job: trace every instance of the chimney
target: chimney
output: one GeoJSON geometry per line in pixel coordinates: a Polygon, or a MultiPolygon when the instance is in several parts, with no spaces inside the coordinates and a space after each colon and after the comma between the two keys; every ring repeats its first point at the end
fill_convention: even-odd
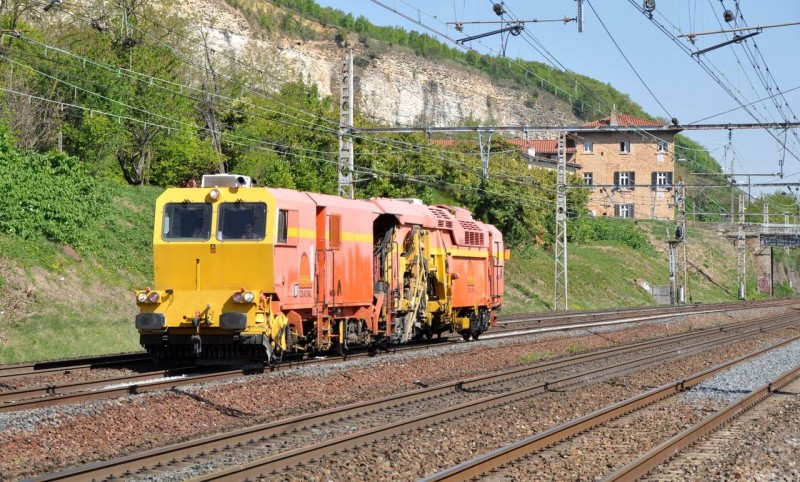
{"type": "Polygon", "coordinates": [[[618,126],[618,122],[616,108],[615,104],[614,104],[611,111],[610,116],[609,125],[612,126],[618,126]]]}

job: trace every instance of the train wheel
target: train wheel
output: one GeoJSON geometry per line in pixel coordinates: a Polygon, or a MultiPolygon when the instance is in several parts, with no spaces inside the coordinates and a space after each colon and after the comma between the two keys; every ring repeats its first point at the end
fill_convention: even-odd
{"type": "Polygon", "coordinates": [[[470,332],[462,332],[462,339],[463,337],[464,341],[468,341],[469,340],[471,335],[470,332]]]}

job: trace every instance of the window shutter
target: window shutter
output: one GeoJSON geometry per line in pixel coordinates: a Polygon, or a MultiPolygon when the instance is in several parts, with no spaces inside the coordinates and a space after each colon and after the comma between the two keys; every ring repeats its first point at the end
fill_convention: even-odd
{"type": "Polygon", "coordinates": [[[614,208],[615,213],[615,217],[619,217],[620,215],[620,205],[615,205],[614,208]]]}
{"type": "Polygon", "coordinates": [[[629,211],[628,209],[629,217],[631,218],[635,218],[635,205],[631,204],[630,206],[629,204],[629,211]]]}
{"type": "Polygon", "coordinates": [[[619,172],[614,172],[614,184],[615,186],[619,186],[619,172]]]}
{"type": "Polygon", "coordinates": [[[635,172],[631,171],[629,174],[629,183],[631,186],[635,185],[635,172]]]}
{"type": "Polygon", "coordinates": [[[672,186],[673,184],[673,173],[671,172],[667,172],[667,185],[672,186]]]}
{"type": "Polygon", "coordinates": [[[651,185],[653,185],[655,187],[657,184],[657,172],[652,172],[651,175],[651,185]]]}
{"type": "Polygon", "coordinates": [[[341,215],[330,215],[329,238],[329,245],[331,249],[339,249],[341,246],[341,215]]]}

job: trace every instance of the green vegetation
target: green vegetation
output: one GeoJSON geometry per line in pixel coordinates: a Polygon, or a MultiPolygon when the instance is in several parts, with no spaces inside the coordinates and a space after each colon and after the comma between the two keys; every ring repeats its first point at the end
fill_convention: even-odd
{"type": "Polygon", "coordinates": [[[655,251],[646,235],[637,229],[634,221],[622,219],[598,218],[579,218],[568,225],[568,240],[581,244],[585,244],[601,242],[618,243],[644,254],[654,256],[655,251]]]}
{"type": "Polygon", "coordinates": [[[523,355],[518,358],[518,362],[522,364],[535,363],[551,359],[555,356],[552,352],[536,352],[523,355]]]}
{"type": "MultiPolygon", "coordinates": [[[[328,193],[337,191],[338,112],[333,98],[321,98],[316,86],[294,76],[277,60],[258,55],[234,59],[205,48],[207,39],[188,19],[155,2],[81,2],[82,17],[64,9],[66,21],[43,25],[33,22],[42,2],[19,0],[0,4],[2,43],[0,70],[0,188],[4,194],[0,216],[0,363],[138,349],[131,290],[151,283],[153,203],[161,190],[213,172],[235,172],[251,176],[265,185],[328,193]]],[[[555,172],[528,168],[510,144],[495,140],[487,178],[483,178],[478,148],[432,149],[420,134],[358,136],[354,144],[359,196],[416,197],[428,203],[446,203],[469,208],[478,219],[497,225],[514,251],[506,270],[506,313],[552,309],[555,172]]],[[[270,5],[230,0],[266,33],[304,38],[327,38],[342,43],[355,37],[367,48],[358,66],[390,48],[408,48],[418,55],[486,73],[495,81],[521,87],[520,101],[534,107],[543,91],[567,101],[579,117],[592,120],[615,105],[620,112],[649,117],[626,95],[601,82],[538,63],[491,57],[450,48],[426,35],[377,25],[306,0],[277,0],[270,5]]],[[[668,284],[669,276],[663,237],[675,223],[635,222],[584,217],[588,190],[568,190],[569,304],[571,309],[594,309],[653,304],[652,298],[636,283],[668,284]]],[[[736,256],[730,245],[698,227],[689,237],[694,240],[689,277],[690,301],[733,300],[736,256]]],[[[677,176],[696,172],[713,173],[721,188],[689,192],[690,220],[720,221],[737,191],[729,187],[716,161],[700,146],[680,136],[676,139],[677,176]]],[[[768,204],[773,222],[798,211],[794,197],[776,194],[748,206],[748,214],[757,217],[768,204]]],[[[778,260],[788,279],[800,267],[792,251],[778,260]]],[[[781,296],[793,293],[790,283],[777,282],[774,291],[781,296]]],[[[755,278],[748,280],[748,297],[756,296],[755,278]]],[[[366,128],[377,124],[360,116],[355,123],[366,128]]],[[[479,125],[482,119],[464,119],[464,125],[479,125]]]]}
{"type": "Polygon", "coordinates": [[[571,356],[573,356],[581,353],[587,351],[586,347],[585,347],[581,345],[574,345],[574,344],[569,346],[565,349],[565,353],[571,356]]]}

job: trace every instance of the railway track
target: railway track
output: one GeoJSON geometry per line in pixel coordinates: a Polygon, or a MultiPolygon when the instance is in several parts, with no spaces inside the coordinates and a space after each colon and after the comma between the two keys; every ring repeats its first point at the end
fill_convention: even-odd
{"type": "MultiPolygon", "coordinates": [[[[256,366],[237,369],[204,371],[196,367],[190,367],[166,370],[160,370],[93,380],[67,383],[59,385],[39,386],[4,392],[0,392],[0,413],[48,407],[117,397],[170,389],[182,386],[217,381],[316,364],[338,363],[347,360],[374,356],[375,354],[366,351],[337,357],[308,359],[299,359],[268,367],[256,366]]],[[[463,343],[461,339],[449,341],[445,340],[394,348],[387,354],[413,351],[422,351],[446,344],[463,343]]]]}
{"type": "MultiPolygon", "coordinates": [[[[60,384],[51,384],[0,392],[0,413],[62,405],[170,389],[177,387],[222,380],[307,365],[339,362],[343,359],[340,355],[326,358],[295,358],[271,367],[250,367],[241,369],[196,373],[197,369],[185,368],[170,370],[159,370],[135,374],[60,384]]],[[[551,331],[588,329],[620,324],[662,320],[685,314],[704,314],[724,311],[722,307],[698,309],[690,306],[689,312],[672,307],[640,310],[615,310],[591,314],[591,320],[574,323],[569,320],[561,321],[555,316],[547,318],[543,327],[539,319],[533,327],[519,327],[511,331],[485,334],[483,340],[511,337],[519,337],[551,331]],[[619,319],[612,319],[620,313],[635,315],[619,319]]],[[[112,366],[124,366],[126,362],[137,364],[145,363],[148,359],[146,354],[125,354],[109,357],[77,360],[71,364],[69,360],[40,364],[38,368],[59,373],[63,370],[87,369],[112,366]]],[[[452,339],[443,339],[392,348],[389,352],[394,353],[424,350],[446,344],[464,343],[460,338],[452,339]]],[[[759,302],[735,304],[737,309],[752,309],[754,305],[781,306],[787,304],[786,299],[771,303],[759,302]]],[[[372,352],[362,351],[347,354],[344,359],[352,359],[373,356],[372,352]]],[[[530,321],[520,317],[515,323],[530,321]]]]}
{"type": "MultiPolygon", "coordinates": [[[[670,307],[652,307],[593,311],[589,312],[529,313],[505,316],[498,320],[497,329],[509,329],[513,326],[531,323],[535,328],[548,327],[566,327],[577,322],[585,321],[586,324],[575,328],[588,327],[594,322],[611,320],[627,314],[629,319],[649,315],[688,315],[709,312],[730,311],[781,306],[796,303],[792,300],[764,300],[766,301],[745,302],[709,305],[670,307]]],[[[149,362],[150,358],[145,352],[137,352],[97,356],[8,365],[0,365],[0,383],[10,379],[89,370],[100,368],[125,367],[149,362]]]]}
{"type": "MultiPolygon", "coordinates": [[[[677,395],[698,384],[717,373],[741,362],[758,357],[778,348],[800,341],[800,337],[796,337],[770,347],[724,363],[676,382],[649,391],[585,416],[506,446],[425,478],[424,482],[464,480],[483,477],[491,473],[494,480],[515,480],[519,477],[535,478],[542,465],[522,471],[511,469],[518,465],[527,464],[536,466],[535,462],[525,460],[540,451],[556,452],[566,450],[559,445],[567,443],[574,437],[614,440],[609,431],[623,432],[630,431],[637,421],[646,419],[642,411],[660,412],[657,418],[664,419],[670,411],[662,409],[677,395]],[[623,416],[627,419],[627,424],[611,423],[623,416]],[[608,430],[596,435],[603,428],[608,430]]],[[[800,367],[795,367],[764,386],[712,415],[705,418],[604,477],[608,481],[633,481],[645,476],[659,465],[727,422],[768,397],[777,390],[800,377],[800,367]]],[[[607,465],[619,460],[629,446],[612,442],[610,449],[615,453],[607,458],[607,465]]],[[[596,450],[603,450],[603,445],[593,444],[596,450]]],[[[547,455],[540,455],[539,459],[546,459],[547,455]]],[[[637,430],[643,430],[640,425],[637,430]]]]}
{"type": "Polygon", "coordinates": [[[48,374],[56,374],[103,368],[125,366],[150,362],[150,357],[145,353],[127,353],[123,354],[107,355],[95,357],[69,359],[10,365],[0,365],[0,382],[14,378],[37,376],[48,374]]]}
{"type": "MultiPolygon", "coordinates": [[[[703,305],[662,306],[656,307],[621,309],[584,312],[532,313],[512,315],[500,318],[497,323],[497,328],[511,330],[526,325],[533,327],[567,326],[574,324],[578,328],[608,321],[630,322],[637,319],[658,319],[679,316],[726,312],[732,312],[757,308],[779,307],[788,305],[797,304],[795,300],[787,299],[732,303],[726,303],[703,305]]],[[[490,330],[484,337],[492,334],[490,330]]]]}
{"type": "MultiPolygon", "coordinates": [[[[101,479],[111,474],[125,478],[146,477],[166,471],[171,471],[219,456],[232,459],[275,450],[275,446],[307,446],[283,452],[261,461],[245,464],[245,471],[225,472],[210,476],[206,480],[238,480],[270,473],[296,463],[306,463],[313,459],[398,433],[406,432],[415,426],[424,426],[457,416],[467,416],[483,409],[490,409],[498,404],[541,394],[558,387],[573,385],[611,373],[619,373],[674,356],[680,356],[762,331],[761,321],[740,324],[737,329],[730,325],[723,330],[718,328],[671,337],[667,340],[649,341],[632,346],[609,349],[572,358],[419,390],[414,392],[263,425],[107,462],[93,464],[39,478],[34,480],[74,480],[101,479]],[[378,426],[321,443],[313,443],[320,437],[313,428],[324,426],[330,432],[332,424],[361,425],[359,417],[387,418],[386,410],[395,411],[394,422],[388,426],[372,421],[365,424],[378,426]],[[541,376],[553,370],[566,370],[572,364],[573,373],[559,380],[541,381],[541,376]],[[625,357],[626,351],[629,359],[599,369],[592,375],[586,367],[600,364],[600,360],[625,357]],[[408,414],[442,404],[439,410],[415,417],[408,414]],[[655,347],[667,344],[676,345],[670,350],[654,353],[655,347]],[[645,356],[632,356],[636,352],[646,352],[645,356]],[[499,395],[485,395],[495,391],[503,392],[499,395]],[[704,336],[715,339],[700,341],[704,336]]],[[[772,329],[796,325],[794,319],[772,319],[772,329]]],[[[175,480],[191,477],[192,473],[180,473],[175,480]]]]}
{"type": "MultiPolygon", "coordinates": [[[[790,419],[798,416],[787,412],[787,405],[800,394],[800,379],[796,368],[777,377],[752,392],[746,398],[733,402],[721,411],[682,433],[668,444],[652,450],[630,465],[642,465],[641,470],[637,467],[624,468],[616,472],[624,479],[633,474],[642,474],[648,466],[652,466],[646,475],[640,475],[639,480],[668,481],[680,482],[686,480],[688,474],[695,474],[699,477],[703,477],[698,468],[712,467],[711,472],[729,473],[731,478],[749,478],[741,474],[737,477],[737,473],[740,469],[739,459],[756,459],[763,462],[763,466],[755,470],[764,475],[763,479],[774,479],[778,477],[768,459],[775,451],[768,444],[758,447],[753,447],[755,439],[760,435],[767,434],[778,439],[790,440],[794,437],[785,432],[796,434],[797,424],[790,419]],[[729,454],[722,461],[718,460],[721,453],[729,454]],[[754,448],[762,453],[751,453],[754,448]],[[672,453],[668,460],[664,457],[672,453]]],[[[784,446],[789,457],[797,460],[790,442],[784,446]]],[[[798,474],[796,469],[794,474],[785,474],[785,480],[798,480],[798,474]]]]}
{"type": "MultiPolygon", "coordinates": [[[[30,387],[0,393],[0,413],[90,401],[162,390],[199,383],[218,381],[246,375],[260,374],[266,371],[284,370],[306,365],[342,362],[342,356],[332,357],[311,359],[303,357],[288,360],[275,366],[265,367],[252,367],[241,369],[196,373],[198,368],[184,368],[169,370],[159,370],[100,379],[30,387]]],[[[620,324],[663,320],[687,313],[669,307],[668,309],[645,309],[644,317],[640,310],[616,310],[575,323],[573,319],[561,320],[556,317],[547,319],[544,326],[538,323],[530,328],[519,327],[511,331],[487,334],[482,338],[486,340],[509,337],[519,337],[549,331],[588,329],[620,324]],[[621,312],[637,315],[619,319],[608,319],[621,312]]],[[[59,371],[68,366],[84,369],[112,366],[125,366],[126,362],[140,364],[148,360],[146,354],[130,354],[138,356],[127,357],[123,355],[85,360],[81,363],[70,364],[66,361],[46,363],[39,368],[59,371]],[[59,368],[48,366],[54,364],[63,366],[59,368]]],[[[395,353],[424,350],[446,344],[464,343],[460,338],[435,340],[412,345],[394,347],[388,352],[395,353]]],[[[352,359],[373,356],[372,352],[362,351],[348,354],[343,359],[352,359]]],[[[698,310],[690,306],[689,314],[701,314],[717,312],[722,308],[698,310]]],[[[739,309],[752,309],[752,302],[739,309]]],[[[783,300],[777,306],[786,304],[783,300]]]]}

